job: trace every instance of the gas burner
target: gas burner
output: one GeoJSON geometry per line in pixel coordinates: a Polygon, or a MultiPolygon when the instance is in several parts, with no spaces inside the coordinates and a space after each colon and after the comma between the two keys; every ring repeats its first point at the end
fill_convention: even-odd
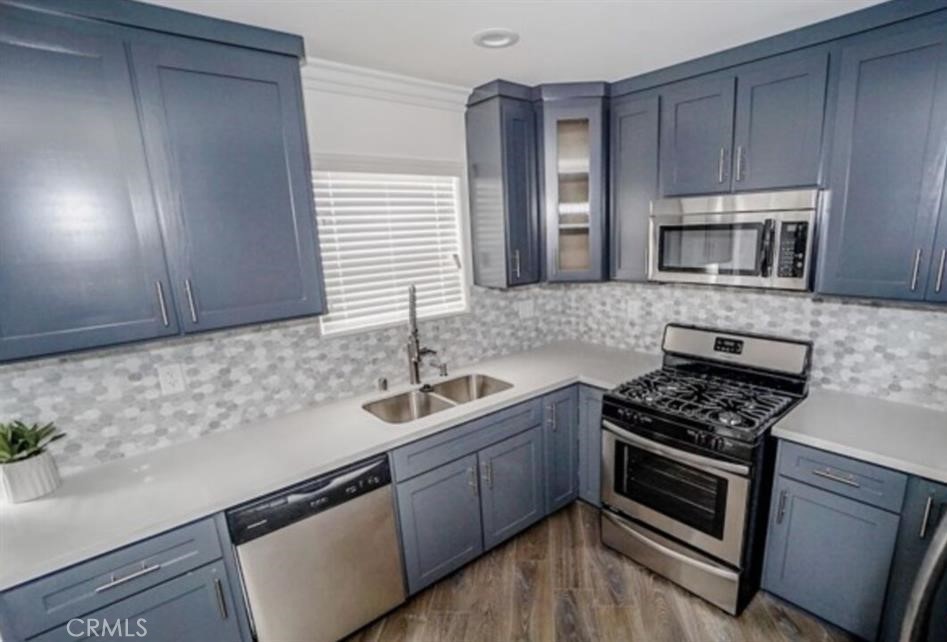
{"type": "Polygon", "coordinates": [[[744,418],[735,412],[729,411],[723,411],[717,414],[717,420],[726,425],[733,427],[739,426],[744,423],[744,418]]]}
{"type": "Polygon", "coordinates": [[[645,408],[661,411],[667,414],[699,421],[708,424],[708,429],[717,426],[736,436],[749,440],[768,427],[776,417],[786,410],[792,403],[792,398],[769,388],[722,376],[700,372],[692,372],[666,367],[619,386],[612,394],[619,398],[645,408]]]}

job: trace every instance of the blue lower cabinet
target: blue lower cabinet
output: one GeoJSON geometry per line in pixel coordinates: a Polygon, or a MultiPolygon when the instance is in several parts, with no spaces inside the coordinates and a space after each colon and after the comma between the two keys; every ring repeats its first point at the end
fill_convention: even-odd
{"type": "Polygon", "coordinates": [[[766,552],[763,583],[765,589],[867,640],[876,640],[900,519],[898,515],[785,477],[777,477],[766,552]]]}
{"type": "Polygon", "coordinates": [[[415,593],[479,556],[483,550],[478,475],[477,454],[473,454],[398,484],[397,495],[409,592],[415,593]]]}
{"type": "Polygon", "coordinates": [[[601,440],[601,425],[602,405],[604,390],[583,385],[579,390],[578,429],[578,477],[579,481],[578,494],[579,498],[595,506],[601,506],[601,487],[600,477],[602,453],[601,440]]]}
{"type": "Polygon", "coordinates": [[[544,396],[543,401],[543,421],[545,445],[547,512],[552,512],[572,502],[578,496],[578,388],[573,386],[544,396]]]}
{"type": "MultiPolygon", "coordinates": [[[[940,521],[947,518],[947,486],[916,477],[909,481],[894,558],[882,623],[881,639],[887,642],[897,642],[914,581],[935,531],[940,521]]],[[[942,581],[935,596],[927,634],[923,639],[929,642],[942,642],[947,639],[947,576],[942,581]]]]}
{"type": "Polygon", "coordinates": [[[242,640],[234,609],[234,603],[223,562],[218,561],[185,574],[89,614],[69,620],[66,624],[31,639],[39,642],[139,638],[154,642],[237,642],[242,640]]]}
{"type": "Polygon", "coordinates": [[[489,549],[545,516],[543,435],[541,427],[537,426],[525,432],[480,451],[478,455],[481,473],[483,531],[484,547],[489,549]]]}

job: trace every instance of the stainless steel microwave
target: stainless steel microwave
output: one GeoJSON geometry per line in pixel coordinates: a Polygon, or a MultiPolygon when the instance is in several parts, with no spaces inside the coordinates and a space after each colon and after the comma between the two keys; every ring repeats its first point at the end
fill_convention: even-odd
{"type": "Polygon", "coordinates": [[[649,279],[654,281],[696,283],[794,290],[809,290],[811,278],[814,228],[820,197],[818,189],[665,199],[652,202],[650,222],[649,279]]]}

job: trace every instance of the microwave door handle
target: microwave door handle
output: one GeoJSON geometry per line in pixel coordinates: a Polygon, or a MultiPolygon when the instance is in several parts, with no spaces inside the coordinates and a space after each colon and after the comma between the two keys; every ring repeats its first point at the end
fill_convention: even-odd
{"type": "Polygon", "coordinates": [[[763,225],[762,238],[760,250],[760,273],[761,277],[768,278],[771,272],[774,252],[775,228],[773,219],[767,219],[763,225]]]}

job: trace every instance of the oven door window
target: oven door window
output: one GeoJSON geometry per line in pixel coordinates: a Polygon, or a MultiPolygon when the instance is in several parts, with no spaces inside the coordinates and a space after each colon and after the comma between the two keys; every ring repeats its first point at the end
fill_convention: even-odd
{"type": "Polygon", "coordinates": [[[617,442],[615,455],[616,461],[615,492],[629,499],[699,531],[719,539],[723,536],[728,487],[726,479],[635,447],[626,443],[617,442]]]}
{"type": "Polygon", "coordinates": [[[659,228],[658,269],[663,272],[671,272],[752,276],[761,275],[761,261],[764,239],[764,223],[740,223],[685,225],[663,225],[659,228]]]}

